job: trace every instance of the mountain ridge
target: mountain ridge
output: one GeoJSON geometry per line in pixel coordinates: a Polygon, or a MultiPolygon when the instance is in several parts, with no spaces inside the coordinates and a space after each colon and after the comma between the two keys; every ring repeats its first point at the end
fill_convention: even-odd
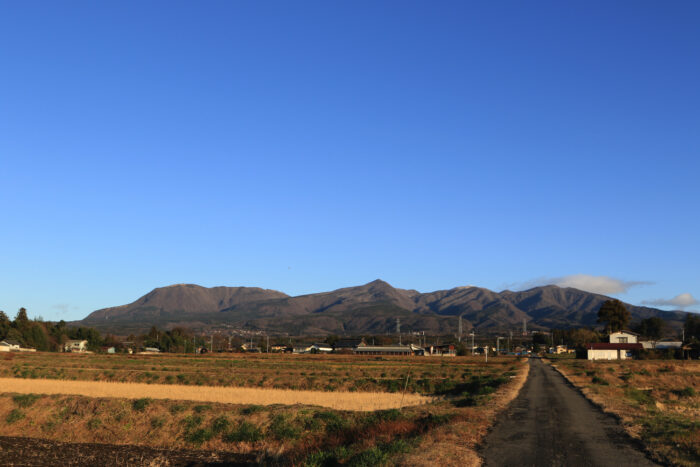
{"type": "MultiPolygon", "coordinates": [[[[351,334],[391,332],[395,330],[396,318],[401,318],[402,330],[441,334],[454,332],[457,315],[462,317],[464,330],[475,328],[484,331],[497,331],[520,329],[524,320],[530,329],[543,329],[585,326],[596,326],[597,311],[602,303],[611,297],[580,290],[549,285],[518,291],[505,290],[498,292],[475,286],[464,286],[424,293],[415,290],[395,288],[383,280],[378,279],[363,285],[341,288],[332,291],[292,296],[276,290],[253,287],[204,287],[194,284],[176,284],[155,289],[129,304],[96,310],[82,320],[73,323],[112,331],[127,330],[134,331],[147,329],[153,326],[169,328],[183,326],[195,329],[239,328],[286,334],[351,334]]],[[[681,326],[686,313],[625,304],[632,315],[632,323],[653,316],[664,318],[673,329],[681,326]]]]}

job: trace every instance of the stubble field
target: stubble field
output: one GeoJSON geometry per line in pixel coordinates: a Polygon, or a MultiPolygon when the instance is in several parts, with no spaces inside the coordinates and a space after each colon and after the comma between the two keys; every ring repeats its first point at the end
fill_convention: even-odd
{"type": "Polygon", "coordinates": [[[490,359],[488,365],[475,358],[389,357],[363,357],[351,355],[252,355],[230,354],[201,356],[167,355],[146,356],[37,354],[15,354],[0,363],[3,393],[0,397],[0,435],[31,437],[63,442],[145,446],[155,448],[217,451],[247,456],[262,464],[331,465],[375,465],[403,463],[439,462],[443,465],[466,465],[479,463],[473,450],[490,425],[493,413],[505,405],[524,380],[527,364],[512,358],[490,359]],[[64,389],[71,384],[75,392],[92,385],[103,392],[78,395],[64,389]],[[207,395],[236,390],[238,398],[218,399],[207,395]],[[108,393],[118,386],[130,387],[131,393],[108,393]],[[274,398],[286,394],[288,399],[274,398]]]}

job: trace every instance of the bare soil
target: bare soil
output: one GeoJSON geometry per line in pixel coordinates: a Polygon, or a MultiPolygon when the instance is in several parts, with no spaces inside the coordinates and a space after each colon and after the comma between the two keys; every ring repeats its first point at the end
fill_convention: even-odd
{"type": "Polygon", "coordinates": [[[257,465],[255,455],[208,451],[155,449],[143,446],[98,444],[92,443],[64,443],[40,439],[16,437],[0,437],[0,457],[4,466],[13,467],[61,465],[66,466],[98,466],[111,467],[142,466],[158,467],[173,466],[246,466],[257,465]]]}

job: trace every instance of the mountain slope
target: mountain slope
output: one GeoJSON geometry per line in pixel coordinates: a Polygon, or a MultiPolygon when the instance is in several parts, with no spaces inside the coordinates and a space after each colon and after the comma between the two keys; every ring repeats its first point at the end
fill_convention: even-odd
{"type": "MultiPolygon", "coordinates": [[[[206,288],[190,284],[181,284],[156,289],[130,304],[95,311],[77,324],[87,325],[114,332],[136,332],[154,325],[161,327],[185,326],[201,330],[232,327],[263,330],[273,333],[302,334],[353,334],[394,332],[398,317],[404,331],[424,331],[432,334],[455,333],[458,316],[462,316],[464,330],[475,328],[481,331],[502,331],[520,329],[524,320],[530,329],[545,329],[557,327],[595,326],[599,307],[608,297],[575,289],[546,286],[518,292],[504,291],[499,293],[477,287],[462,287],[426,293],[395,288],[380,279],[364,285],[338,289],[333,291],[292,297],[274,290],[244,287],[222,287],[206,288]]],[[[651,308],[627,305],[634,321],[658,315],[676,329],[686,319],[683,312],[668,312],[651,308]]]]}

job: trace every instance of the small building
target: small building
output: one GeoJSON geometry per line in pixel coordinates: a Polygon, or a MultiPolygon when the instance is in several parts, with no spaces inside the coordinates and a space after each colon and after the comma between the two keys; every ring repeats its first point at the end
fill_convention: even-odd
{"type": "Polygon", "coordinates": [[[259,353],[261,352],[258,346],[254,343],[250,342],[243,343],[240,348],[243,352],[250,353],[259,353]]]}
{"type": "Polygon", "coordinates": [[[633,358],[637,355],[639,351],[643,350],[642,344],[638,343],[591,343],[586,345],[587,351],[587,356],[588,360],[623,360],[633,358]]]}
{"type": "Polygon", "coordinates": [[[456,350],[454,344],[444,344],[440,345],[430,345],[425,348],[427,355],[436,356],[456,356],[456,350]]]}
{"type": "Polygon", "coordinates": [[[304,345],[297,345],[293,346],[292,354],[302,354],[309,353],[311,349],[311,346],[306,344],[302,344],[304,345]]]}
{"type": "Polygon", "coordinates": [[[567,345],[558,345],[554,348],[552,353],[559,354],[564,354],[575,353],[575,349],[569,349],[567,345]]]}
{"type": "Polygon", "coordinates": [[[86,340],[68,340],[64,345],[64,352],[76,352],[83,353],[87,351],[88,341],[86,340]]]}
{"type": "Polygon", "coordinates": [[[286,352],[287,350],[287,345],[272,345],[270,348],[271,352],[286,352]]]}
{"type": "Polygon", "coordinates": [[[153,347],[145,347],[144,350],[138,353],[140,355],[148,355],[157,354],[161,353],[161,350],[157,348],[153,347]]]}
{"type": "Polygon", "coordinates": [[[357,347],[352,351],[357,355],[413,355],[414,351],[412,347],[408,345],[380,346],[372,346],[366,345],[357,347]]]}
{"type": "Polygon", "coordinates": [[[21,346],[19,342],[14,340],[8,339],[7,339],[0,342],[0,352],[20,351],[21,346]]]}
{"type": "Polygon", "coordinates": [[[625,344],[630,343],[630,344],[634,343],[638,343],[638,337],[640,335],[631,331],[624,330],[614,332],[609,335],[609,343],[618,343],[625,344]]]}
{"type": "Polygon", "coordinates": [[[333,352],[333,348],[330,344],[324,343],[315,343],[310,346],[309,351],[309,352],[314,353],[329,353],[333,352]]]}

